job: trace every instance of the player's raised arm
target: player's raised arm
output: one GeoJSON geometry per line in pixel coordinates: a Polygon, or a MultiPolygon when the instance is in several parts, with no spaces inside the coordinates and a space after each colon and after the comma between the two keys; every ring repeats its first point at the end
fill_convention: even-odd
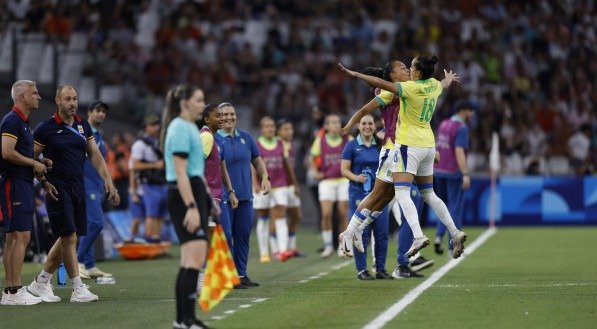
{"type": "Polygon", "coordinates": [[[366,82],[371,86],[380,88],[395,94],[397,94],[397,89],[395,84],[391,82],[372,76],[350,70],[345,67],[340,63],[338,63],[339,68],[348,76],[357,78],[362,80],[366,82]]]}
{"type": "Polygon", "coordinates": [[[448,71],[445,68],[444,71],[445,77],[441,82],[443,90],[444,89],[448,88],[451,84],[453,82],[460,82],[460,77],[458,77],[456,73],[451,71],[452,70],[448,71]]]}

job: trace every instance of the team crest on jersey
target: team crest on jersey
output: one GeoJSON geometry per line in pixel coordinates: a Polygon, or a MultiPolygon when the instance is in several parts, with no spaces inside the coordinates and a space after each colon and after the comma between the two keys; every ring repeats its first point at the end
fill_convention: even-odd
{"type": "Polygon", "coordinates": [[[84,130],[82,126],[83,125],[78,125],[77,128],[78,126],[78,130],[80,134],[84,134],[84,130]]]}
{"type": "Polygon", "coordinates": [[[246,144],[246,143],[244,138],[241,138],[240,140],[242,144],[246,144]]]}

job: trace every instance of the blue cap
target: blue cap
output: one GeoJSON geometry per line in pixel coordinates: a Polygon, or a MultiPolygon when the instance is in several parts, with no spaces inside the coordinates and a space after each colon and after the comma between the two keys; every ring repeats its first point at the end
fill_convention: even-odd
{"type": "Polygon", "coordinates": [[[98,99],[99,100],[94,100],[90,103],[88,107],[88,111],[91,111],[97,108],[102,107],[104,107],[106,111],[107,110],[109,109],[109,106],[104,102],[98,99]]]}

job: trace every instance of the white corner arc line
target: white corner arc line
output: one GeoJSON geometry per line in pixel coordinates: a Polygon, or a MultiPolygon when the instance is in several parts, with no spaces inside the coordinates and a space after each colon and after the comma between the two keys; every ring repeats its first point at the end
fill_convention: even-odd
{"type": "MultiPolygon", "coordinates": [[[[409,305],[413,302],[426,290],[453,268],[459,264],[465,257],[451,260],[434,273],[426,280],[417,286],[401,299],[390,307],[367,325],[362,328],[364,329],[378,329],[383,327],[388,322],[394,318],[409,305]]],[[[496,233],[497,229],[493,227],[486,230],[467,247],[465,256],[471,254],[479,247],[483,244],[492,236],[496,233]]]]}

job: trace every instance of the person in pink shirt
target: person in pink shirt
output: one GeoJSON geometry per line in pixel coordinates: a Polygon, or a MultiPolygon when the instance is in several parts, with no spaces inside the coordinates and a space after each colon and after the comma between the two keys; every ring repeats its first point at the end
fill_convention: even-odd
{"type": "Polygon", "coordinates": [[[288,156],[282,140],[275,135],[276,129],[274,120],[267,116],[260,119],[261,134],[256,143],[260,153],[265,163],[271,182],[272,191],[268,194],[261,193],[261,183],[257,175],[253,174],[253,204],[258,216],[257,231],[260,253],[260,262],[265,263],[270,261],[268,241],[273,255],[283,262],[292,257],[293,253],[288,250],[288,244],[289,230],[286,218],[286,213],[289,202],[289,185],[288,156]]]}

